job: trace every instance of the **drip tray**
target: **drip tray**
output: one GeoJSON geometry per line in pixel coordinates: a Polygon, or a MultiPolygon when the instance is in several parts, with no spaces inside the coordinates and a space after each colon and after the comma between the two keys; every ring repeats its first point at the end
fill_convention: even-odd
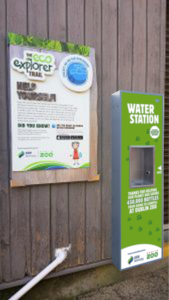
{"type": "Polygon", "coordinates": [[[139,186],[152,186],[152,184],[153,186],[152,181],[142,180],[133,180],[132,182],[131,180],[131,185],[133,188],[139,186]]]}

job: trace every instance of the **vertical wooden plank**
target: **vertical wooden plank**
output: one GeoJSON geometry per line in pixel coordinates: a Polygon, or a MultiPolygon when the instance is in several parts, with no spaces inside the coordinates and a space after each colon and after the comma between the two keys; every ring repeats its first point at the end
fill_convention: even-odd
{"type": "Polygon", "coordinates": [[[35,0],[37,1],[32,0],[28,0],[28,34],[31,35],[36,35],[42,38],[47,38],[48,27],[47,22],[47,0],[35,0]]]}
{"type": "Polygon", "coordinates": [[[167,5],[166,0],[162,0],[161,3],[161,43],[160,64],[161,68],[160,83],[160,93],[166,94],[165,95],[164,102],[164,129],[165,127],[164,134],[164,224],[168,224],[169,222],[169,184],[168,186],[169,178],[169,161],[168,157],[169,151],[169,123],[168,112],[169,102],[167,96],[167,88],[168,90],[167,81],[167,70],[166,63],[169,59],[165,56],[167,55],[168,57],[167,44],[168,38],[167,34],[168,20],[167,12],[168,8],[168,3],[167,5]]]}
{"type": "MultiPolygon", "coordinates": [[[[169,222],[169,195],[168,197],[169,191],[169,170],[168,166],[169,158],[168,160],[169,146],[169,126],[167,113],[168,101],[167,97],[165,97],[164,102],[165,100],[164,111],[164,129],[165,127],[164,134],[164,191],[163,189],[164,197],[164,224],[168,224],[169,222]]],[[[166,0],[161,0],[161,23],[160,44],[160,88],[159,92],[165,94],[165,78],[166,60],[166,42],[167,42],[166,38],[167,24],[166,19],[167,11],[167,5],[166,0]]]]}
{"type": "MultiPolygon", "coordinates": [[[[31,251],[32,259],[32,274],[36,274],[47,265],[50,261],[50,185],[31,187],[31,235],[32,247],[31,251]]],[[[28,29],[29,34],[35,35],[44,38],[48,38],[48,31],[47,8],[47,0],[38,0],[34,1],[32,0],[28,0],[28,29]]]]}
{"type": "Polygon", "coordinates": [[[72,247],[69,262],[70,266],[76,266],[80,264],[84,264],[85,262],[85,184],[81,183],[73,183],[69,185],[69,213],[70,225],[69,223],[70,229],[70,243],[72,247]]]}
{"type": "Polygon", "coordinates": [[[47,38],[48,33],[48,29],[47,10],[47,0],[39,0],[35,1],[33,0],[28,0],[28,34],[31,35],[36,35],[39,37],[43,38],[47,38]]]}
{"type": "MultiPolygon", "coordinates": [[[[54,258],[54,250],[57,248],[68,246],[69,242],[69,227],[68,204],[68,184],[55,184],[51,186],[51,253],[54,258]]],[[[66,0],[61,1],[59,0],[50,0],[49,3],[49,38],[53,39],[57,39],[66,42],[66,0]]],[[[58,268],[61,269],[66,268],[68,264],[68,259],[58,268]]]]}
{"type": "MultiPolygon", "coordinates": [[[[25,273],[29,273],[30,263],[30,249],[29,214],[29,188],[25,188],[21,189],[17,188],[17,189],[10,189],[11,205],[11,275],[13,280],[25,277],[25,273]]],[[[27,34],[27,4],[26,0],[20,0],[16,2],[15,0],[7,1],[7,31],[13,31],[18,33],[27,34]]]]}
{"type": "MultiPolygon", "coordinates": [[[[86,263],[97,261],[101,258],[101,185],[99,181],[95,183],[87,183],[86,186],[86,263]]],[[[101,0],[86,0],[85,5],[85,44],[95,48],[96,52],[97,78],[98,90],[98,114],[99,126],[98,133],[99,131],[98,140],[98,166],[100,171],[101,159],[101,0]]]]}
{"type": "Polygon", "coordinates": [[[147,49],[147,92],[152,93],[158,93],[160,90],[160,74],[161,76],[160,67],[160,36],[161,24],[160,26],[161,20],[160,10],[161,6],[161,1],[155,0],[151,1],[147,1],[147,18],[148,24],[147,33],[147,44],[148,42],[147,49]]]}
{"type": "Polygon", "coordinates": [[[102,259],[111,257],[111,194],[111,129],[111,105],[110,100],[111,94],[117,91],[117,0],[103,0],[102,3],[102,178],[102,243],[102,259]]]}
{"type": "Polygon", "coordinates": [[[66,0],[61,1],[59,0],[49,0],[49,9],[48,7],[49,15],[49,38],[53,39],[57,39],[61,41],[66,42],[66,4],[66,0]]]}
{"type": "Polygon", "coordinates": [[[68,21],[67,19],[68,31],[68,40],[71,42],[75,43],[84,44],[84,0],[79,0],[78,2],[75,0],[67,0],[67,13],[68,21]]]}
{"type": "Polygon", "coordinates": [[[132,0],[118,0],[118,90],[128,90],[130,91],[132,87],[132,34],[132,0]]]}
{"type": "Polygon", "coordinates": [[[134,91],[141,92],[145,92],[146,84],[146,6],[146,0],[141,0],[139,1],[133,1],[133,61],[132,82],[132,90],[134,91]]]}
{"type": "Polygon", "coordinates": [[[46,187],[48,186],[39,186],[41,187],[36,188],[38,187],[31,188],[31,238],[32,246],[31,251],[32,263],[31,274],[34,275],[36,274],[50,263],[50,223],[49,219],[50,203],[49,201],[50,197],[50,192],[49,188],[46,187]]]}
{"type": "MultiPolygon", "coordinates": [[[[73,183],[69,185],[69,215],[70,225],[69,223],[70,229],[70,242],[72,246],[72,250],[70,260],[70,264],[71,266],[85,263],[85,183],[73,183]]],[[[68,26],[68,41],[76,43],[84,44],[84,0],[78,0],[80,1],[72,0],[67,0],[67,10],[68,18],[67,22],[68,26]]]]}
{"type": "MultiPolygon", "coordinates": [[[[56,248],[60,248],[65,247],[69,245],[69,229],[68,225],[69,221],[68,212],[68,188],[67,184],[60,184],[58,185],[52,185],[51,190],[51,239],[52,255],[54,258],[54,252],[56,248]]],[[[66,267],[67,263],[67,259],[64,264],[64,267],[62,264],[61,268],[66,267]]]]}
{"type": "Polygon", "coordinates": [[[30,231],[29,212],[30,214],[29,205],[29,188],[18,188],[12,190],[11,197],[11,256],[12,262],[11,266],[12,270],[12,279],[14,280],[24,278],[25,276],[30,274],[30,231]]]}
{"type": "Polygon", "coordinates": [[[160,88],[159,92],[164,94],[165,88],[165,66],[166,48],[166,0],[162,0],[160,1],[161,5],[161,10],[160,21],[161,25],[160,42],[160,70],[161,68],[160,77],[160,88]]]}
{"type": "Polygon", "coordinates": [[[1,0],[0,3],[0,56],[1,65],[0,72],[0,129],[0,189],[0,281],[6,281],[10,280],[10,210],[9,187],[9,152],[7,131],[8,123],[7,103],[6,84],[7,84],[6,79],[6,5],[5,0],[1,0]]]}

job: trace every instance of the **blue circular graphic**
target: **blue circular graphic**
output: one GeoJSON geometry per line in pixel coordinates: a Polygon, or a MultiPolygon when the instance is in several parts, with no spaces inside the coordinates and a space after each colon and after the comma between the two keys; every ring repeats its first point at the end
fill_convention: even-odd
{"type": "Polygon", "coordinates": [[[87,69],[84,64],[77,62],[73,62],[75,63],[72,63],[68,66],[67,73],[68,78],[70,82],[76,85],[82,85],[86,82],[88,77],[88,73],[87,69]]]}

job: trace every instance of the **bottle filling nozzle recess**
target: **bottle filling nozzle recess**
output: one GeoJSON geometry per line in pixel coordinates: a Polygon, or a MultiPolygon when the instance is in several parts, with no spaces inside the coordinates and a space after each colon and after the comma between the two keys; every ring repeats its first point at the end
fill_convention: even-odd
{"type": "Polygon", "coordinates": [[[112,121],[112,191],[112,260],[116,267],[120,270],[126,269],[157,260],[162,259],[163,255],[163,95],[124,91],[118,91],[112,95],[111,99],[112,121]]]}

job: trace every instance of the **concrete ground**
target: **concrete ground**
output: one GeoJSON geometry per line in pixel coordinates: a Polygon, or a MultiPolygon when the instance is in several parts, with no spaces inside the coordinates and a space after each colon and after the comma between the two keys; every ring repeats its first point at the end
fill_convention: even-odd
{"type": "Polygon", "coordinates": [[[81,296],[76,298],[78,300],[169,300],[169,271],[167,266],[165,268],[139,276],[133,279],[129,279],[122,282],[116,283],[116,284],[101,288],[95,291],[81,296]]]}

